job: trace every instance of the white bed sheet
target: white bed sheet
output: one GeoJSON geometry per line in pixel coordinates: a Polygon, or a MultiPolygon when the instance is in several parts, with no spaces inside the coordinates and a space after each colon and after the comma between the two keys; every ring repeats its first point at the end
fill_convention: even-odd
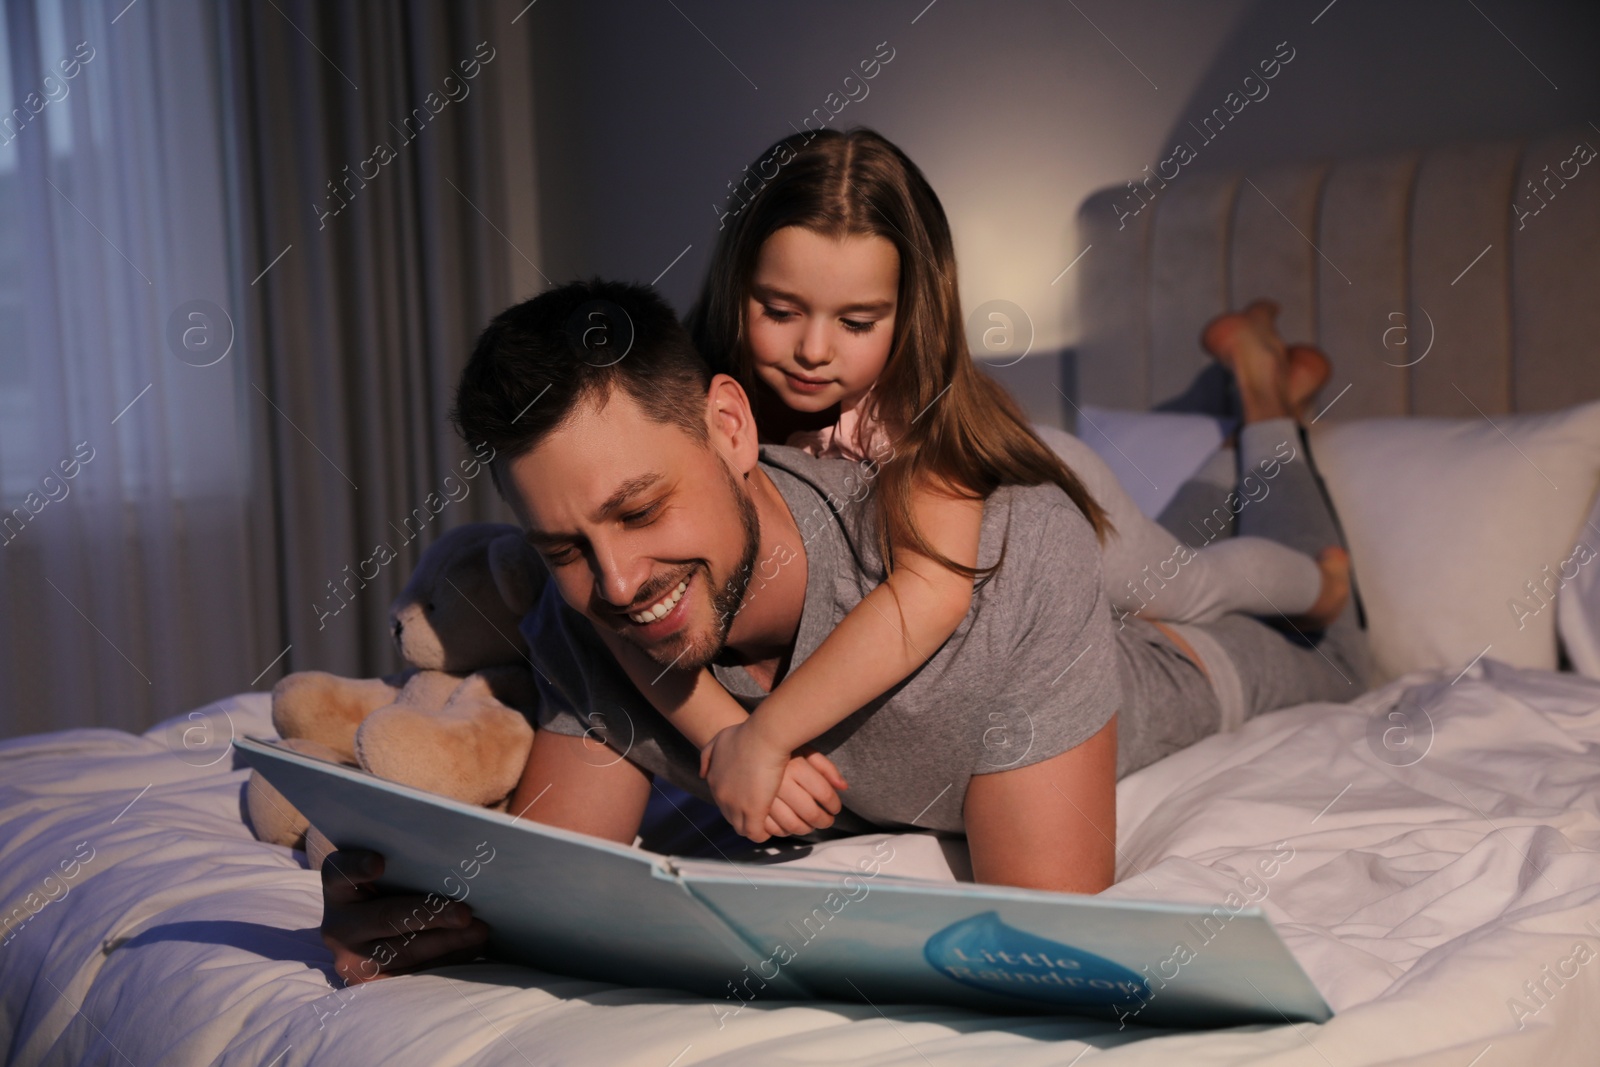
{"type": "MultiPolygon", "coordinates": [[[[240,815],[244,771],[182,759],[182,733],[203,721],[222,734],[269,733],[266,694],[241,694],[138,735],[82,729],[0,743],[0,917],[47,889],[56,896],[0,946],[0,1049],[19,1064],[402,1064],[928,1064],[1439,1064],[1444,1066],[1595,1064],[1600,1053],[1600,682],[1483,662],[1457,682],[1436,674],[1407,676],[1349,705],[1308,705],[1268,715],[1151,766],[1119,784],[1119,897],[1220,902],[1282,841],[1295,853],[1264,885],[1262,905],[1338,1014],[1328,1023],[1180,1033],[1067,1018],[1004,1018],[943,1008],[759,1001],[720,1025],[711,1001],[683,993],[602,985],[500,964],[464,965],[348,989],[334,987],[319,936],[319,882],[298,853],[254,842],[240,815]],[[1432,740],[1419,762],[1380,742],[1399,703],[1432,719],[1432,740]],[[60,864],[88,854],[94,855],[63,883],[60,864]],[[1550,994],[1536,1001],[1523,983],[1543,981],[1550,994]],[[1557,987],[1542,968],[1575,972],[1557,987]]],[[[908,855],[938,857],[927,841],[906,841],[908,855]]]]}

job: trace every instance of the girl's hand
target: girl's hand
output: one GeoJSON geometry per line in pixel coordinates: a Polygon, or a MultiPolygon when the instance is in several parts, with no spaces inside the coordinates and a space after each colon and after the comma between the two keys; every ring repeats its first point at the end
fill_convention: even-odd
{"type": "Polygon", "coordinates": [[[772,835],[766,827],[767,818],[784,780],[790,754],[766,743],[757,730],[748,729],[748,722],[727,726],[717,733],[702,750],[700,773],[707,781],[717,805],[735,831],[759,844],[772,835]]]}
{"type": "Polygon", "coordinates": [[[702,749],[701,776],[707,779],[720,809],[736,831],[758,844],[770,838],[830,827],[842,806],[835,791],[849,786],[830,759],[806,746],[791,757],[773,749],[746,723],[724,728],[702,749]]]}

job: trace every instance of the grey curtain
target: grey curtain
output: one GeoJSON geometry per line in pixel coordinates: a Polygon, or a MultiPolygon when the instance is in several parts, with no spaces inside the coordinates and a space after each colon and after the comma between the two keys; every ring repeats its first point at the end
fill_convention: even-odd
{"type": "Polygon", "coordinates": [[[129,7],[61,0],[11,0],[0,9],[0,149],[0,680],[0,736],[91,726],[138,729],[223,695],[247,689],[279,649],[269,554],[260,551],[257,487],[252,476],[241,355],[229,337],[236,264],[228,249],[219,96],[224,76],[206,0],[175,0],[129,7]]]}
{"type": "Polygon", "coordinates": [[[386,630],[386,609],[429,544],[446,529],[468,521],[514,521],[445,419],[457,376],[476,334],[494,313],[538,290],[527,24],[514,22],[516,7],[483,3],[318,3],[307,0],[234,0],[219,8],[219,35],[229,63],[225,107],[234,236],[242,261],[239,332],[249,359],[247,397],[254,430],[262,542],[273,557],[277,641],[262,658],[289,650],[255,686],[264,689],[288,670],[319,669],[355,676],[382,674],[399,666],[386,630]]]}

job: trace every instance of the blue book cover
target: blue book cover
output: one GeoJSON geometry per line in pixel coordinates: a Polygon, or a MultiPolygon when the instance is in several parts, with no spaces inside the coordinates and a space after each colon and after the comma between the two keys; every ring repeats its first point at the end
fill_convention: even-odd
{"type": "Polygon", "coordinates": [[[386,856],[382,885],[467,902],[492,929],[487,954],[556,973],[637,986],[667,986],[713,997],[713,1010],[733,1014],[752,999],[834,999],[888,1003],[939,1003],[995,1012],[1084,1014],[1142,1025],[1203,1027],[1327,1020],[1333,1013],[1260,910],[1123,900],[995,886],[897,877],[868,856],[852,872],[660,855],[439,797],[256,739],[237,741],[244,758],[338,846],[372,849],[386,856]]]}

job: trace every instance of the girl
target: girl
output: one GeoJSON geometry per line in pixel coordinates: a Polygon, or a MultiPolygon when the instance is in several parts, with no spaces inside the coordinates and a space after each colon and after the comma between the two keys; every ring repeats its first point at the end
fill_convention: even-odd
{"type": "MultiPolygon", "coordinates": [[[[861,129],[797,134],[779,141],[748,170],[765,180],[721,236],[690,330],[712,366],[737,378],[752,396],[762,439],[861,462],[876,491],[878,549],[888,575],[749,716],[708,672],[660,672],[629,645],[607,642],[645,696],[702,750],[702,772],[730,825],[754,841],[829,825],[830,818],[801,818],[798,811],[839,810],[835,789],[847,787],[829,761],[813,752],[791,762],[791,754],[906,678],[953,634],[970,608],[974,584],[995,570],[976,566],[984,499],[999,486],[1055,483],[1087,518],[1110,556],[1120,526],[1132,548],[1106,576],[1133,591],[1140,569],[1172,558],[1177,541],[1140,515],[1104,464],[1076,439],[1062,434],[1072,467],[1042,442],[1001,388],[976,367],[965,345],[949,226],[938,200],[915,165],[881,135],[861,129]],[[1092,468],[1093,493],[1072,469],[1092,468]],[[1117,509],[1115,527],[1101,503],[1109,499],[1117,509]]],[[[1322,579],[1310,558],[1261,540],[1267,551],[1250,571],[1284,611],[1305,611],[1316,599],[1322,579]]],[[[1202,584],[1207,553],[1238,553],[1251,539],[1236,539],[1190,554],[1183,583],[1202,584]]],[[[1206,611],[1228,610],[1242,598],[1206,595],[1206,611]]]]}

